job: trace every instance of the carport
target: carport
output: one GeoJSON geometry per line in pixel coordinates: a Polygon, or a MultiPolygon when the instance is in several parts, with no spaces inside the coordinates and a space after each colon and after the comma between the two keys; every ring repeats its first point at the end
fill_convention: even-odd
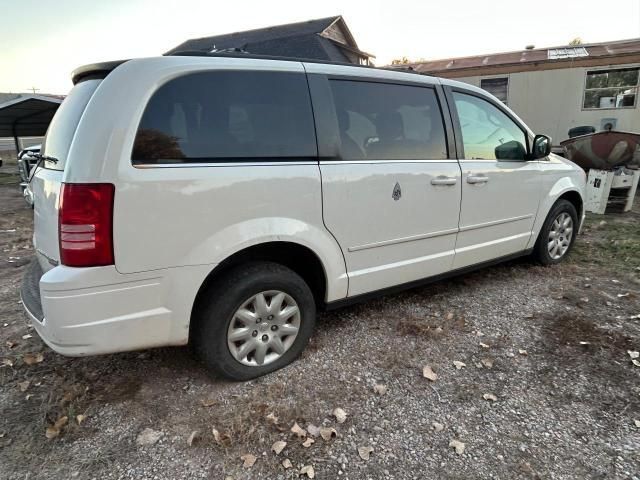
{"type": "Polygon", "coordinates": [[[17,154],[20,149],[18,138],[22,137],[31,137],[44,136],[50,123],[63,98],[60,98],[38,95],[26,95],[0,104],[0,138],[13,137],[15,144],[17,154]]]}

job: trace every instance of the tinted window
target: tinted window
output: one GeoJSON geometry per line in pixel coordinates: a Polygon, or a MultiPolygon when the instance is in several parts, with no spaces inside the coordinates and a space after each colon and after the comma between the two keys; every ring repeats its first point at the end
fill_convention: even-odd
{"type": "Polygon", "coordinates": [[[218,71],[185,75],[167,83],[154,94],[146,107],[136,137],[132,155],[133,163],[205,162],[262,158],[269,159],[315,157],[317,153],[314,128],[308,89],[304,74],[277,72],[218,71]]]}
{"type": "Polygon", "coordinates": [[[406,159],[447,159],[446,140],[440,107],[434,90],[430,88],[354,81],[332,80],[330,83],[335,105],[341,142],[341,157],[345,160],[379,159],[383,160],[406,159]]]}
{"type": "Polygon", "coordinates": [[[508,116],[491,103],[474,96],[455,92],[453,95],[461,126],[463,140],[465,159],[489,159],[512,160],[524,160],[526,155],[526,139],[524,131],[508,116]]]}

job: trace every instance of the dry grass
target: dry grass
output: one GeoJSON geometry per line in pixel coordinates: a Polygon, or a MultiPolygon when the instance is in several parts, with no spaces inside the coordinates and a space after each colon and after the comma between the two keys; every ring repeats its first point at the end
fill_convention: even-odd
{"type": "Polygon", "coordinates": [[[451,318],[443,317],[426,317],[408,316],[397,321],[396,328],[398,334],[405,336],[413,336],[433,340],[440,338],[453,332],[461,332],[465,330],[466,324],[465,318],[461,315],[450,314],[451,318]]]}

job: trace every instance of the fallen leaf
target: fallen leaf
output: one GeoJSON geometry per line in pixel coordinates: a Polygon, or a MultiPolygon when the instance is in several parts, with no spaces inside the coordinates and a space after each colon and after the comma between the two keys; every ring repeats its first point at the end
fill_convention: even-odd
{"type": "Polygon", "coordinates": [[[6,345],[9,349],[13,349],[17,344],[16,342],[10,341],[6,341],[6,345]]]}
{"type": "Polygon", "coordinates": [[[201,402],[202,406],[205,407],[210,407],[216,404],[217,403],[216,400],[212,399],[202,399],[201,402]]]}
{"type": "Polygon", "coordinates": [[[381,396],[385,395],[387,392],[387,387],[384,385],[380,384],[376,384],[373,388],[374,392],[381,396]]]}
{"type": "Polygon", "coordinates": [[[449,446],[449,447],[453,447],[455,450],[456,454],[461,455],[464,453],[466,445],[464,443],[454,439],[450,441],[449,446]]]}
{"type": "Polygon", "coordinates": [[[370,456],[374,449],[372,447],[368,446],[361,446],[363,447],[358,447],[358,453],[360,457],[364,460],[369,460],[370,456]]]}
{"type": "Polygon", "coordinates": [[[437,432],[439,432],[443,430],[444,429],[444,425],[441,423],[437,422],[433,422],[432,425],[433,429],[437,432]]]}
{"type": "Polygon", "coordinates": [[[314,437],[318,437],[320,434],[320,428],[312,424],[309,424],[306,429],[309,434],[314,437]]]}
{"type": "Polygon", "coordinates": [[[197,430],[194,430],[190,435],[188,438],[187,443],[190,448],[198,437],[199,433],[197,430]]]}
{"type": "Polygon", "coordinates": [[[527,350],[521,349],[519,349],[518,352],[520,355],[527,356],[528,354],[527,350]]]}
{"type": "Polygon", "coordinates": [[[4,358],[2,361],[2,366],[7,366],[12,367],[14,365],[12,360],[7,358],[4,358]]]}
{"type": "Polygon", "coordinates": [[[640,420],[636,420],[638,419],[634,420],[635,426],[639,428],[640,428],[640,420]]]}
{"type": "Polygon", "coordinates": [[[456,369],[459,370],[467,366],[466,365],[464,362],[458,361],[454,361],[453,363],[456,369]]]}
{"type": "Polygon", "coordinates": [[[282,463],[282,466],[286,469],[292,468],[292,464],[290,460],[288,459],[284,459],[282,463]]]}
{"type": "Polygon", "coordinates": [[[449,320],[453,319],[454,318],[454,314],[451,312],[450,312],[446,315],[446,319],[449,320]]]}
{"type": "Polygon", "coordinates": [[[483,398],[488,401],[496,402],[498,400],[496,396],[494,394],[490,393],[485,393],[484,395],[483,393],[483,398]]]}
{"type": "Polygon", "coordinates": [[[221,433],[214,427],[212,427],[212,433],[214,437],[215,442],[219,445],[223,446],[224,447],[228,447],[231,443],[231,438],[229,434],[227,433],[221,433]]]}
{"type": "Polygon", "coordinates": [[[251,454],[245,454],[240,457],[240,459],[244,461],[243,466],[243,467],[247,468],[251,468],[255,463],[257,459],[257,457],[251,454]]]}
{"type": "Polygon", "coordinates": [[[304,475],[306,474],[308,478],[312,479],[315,478],[315,472],[312,466],[308,465],[309,466],[304,466],[300,469],[299,473],[300,475],[304,475]]]}
{"type": "Polygon", "coordinates": [[[320,434],[323,439],[324,440],[328,442],[329,441],[337,437],[337,431],[333,428],[327,427],[323,427],[321,428],[320,429],[320,434]]]}
{"type": "Polygon", "coordinates": [[[636,351],[627,351],[627,352],[631,359],[636,359],[640,357],[640,352],[636,351]]]}
{"type": "Polygon", "coordinates": [[[30,365],[41,363],[43,360],[43,354],[39,352],[40,353],[32,354],[27,354],[23,356],[23,360],[25,364],[30,365]]]}
{"type": "Polygon", "coordinates": [[[633,359],[631,360],[634,365],[640,367],[640,361],[636,360],[637,359],[633,359]]]}
{"type": "Polygon", "coordinates": [[[278,424],[278,419],[273,412],[271,412],[265,417],[268,422],[274,425],[278,424]]]}
{"type": "Polygon", "coordinates": [[[625,294],[617,294],[617,297],[620,298],[628,297],[631,294],[627,293],[623,293],[625,294]]]}
{"type": "Polygon", "coordinates": [[[52,439],[57,437],[60,433],[62,428],[67,424],[68,420],[68,416],[63,416],[58,419],[54,424],[48,427],[45,432],[46,439],[52,439]]]}
{"type": "Polygon", "coordinates": [[[432,369],[431,366],[427,365],[423,367],[423,377],[426,378],[431,381],[434,382],[437,380],[438,376],[432,369]]]}
{"type": "Polygon", "coordinates": [[[307,432],[303,429],[295,422],[293,427],[291,428],[291,432],[298,436],[298,438],[303,438],[307,436],[307,432]]]}
{"type": "Polygon", "coordinates": [[[62,397],[62,399],[64,403],[68,403],[72,401],[76,396],[75,392],[71,391],[67,392],[65,392],[62,397]]]}
{"type": "Polygon", "coordinates": [[[336,418],[337,422],[341,424],[345,422],[347,417],[346,413],[343,409],[338,407],[337,409],[336,407],[332,413],[335,418],[336,418]]]}
{"type": "Polygon", "coordinates": [[[487,349],[491,346],[485,343],[480,342],[479,345],[483,348],[487,349]]]}
{"type": "Polygon", "coordinates": [[[139,445],[151,445],[156,443],[164,434],[163,432],[154,430],[150,428],[146,428],[137,436],[136,443],[139,445]]]}
{"type": "Polygon", "coordinates": [[[26,334],[22,336],[23,341],[24,340],[27,340],[33,337],[31,334],[26,334]]]}
{"type": "Polygon", "coordinates": [[[493,359],[489,358],[483,358],[485,359],[481,359],[481,362],[484,367],[488,369],[490,369],[493,367],[494,361],[493,359]]]}
{"type": "Polygon", "coordinates": [[[87,416],[83,414],[80,414],[76,416],[76,420],[78,425],[81,425],[85,420],[87,416]]]}
{"type": "Polygon", "coordinates": [[[287,444],[287,442],[283,441],[277,441],[272,445],[271,449],[276,455],[280,454],[287,444]]]}
{"type": "Polygon", "coordinates": [[[303,442],[302,446],[305,448],[309,448],[315,441],[313,438],[309,437],[303,442]]]}
{"type": "Polygon", "coordinates": [[[18,383],[19,388],[20,392],[25,392],[28,388],[30,386],[30,382],[31,381],[28,380],[18,383]]]}

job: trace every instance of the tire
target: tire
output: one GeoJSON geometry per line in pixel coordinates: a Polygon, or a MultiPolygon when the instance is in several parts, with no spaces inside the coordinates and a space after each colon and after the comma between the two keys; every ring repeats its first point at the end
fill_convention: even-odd
{"type": "Polygon", "coordinates": [[[316,309],[314,298],[310,288],[297,273],[279,264],[270,262],[253,262],[233,268],[217,279],[201,294],[194,314],[191,338],[195,351],[210,371],[230,379],[244,381],[261,376],[286,366],[299,356],[309,341],[315,325],[316,309]],[[276,338],[281,338],[278,344],[276,338]]]}
{"type": "Polygon", "coordinates": [[[533,253],[534,258],[543,265],[551,265],[559,263],[569,254],[573,247],[578,230],[578,216],[575,208],[573,204],[567,200],[561,199],[556,202],[551,209],[540,231],[533,253]],[[554,223],[561,218],[564,219],[570,218],[571,222],[571,236],[568,242],[566,237],[567,229],[559,230],[552,240],[552,232],[557,230],[559,224],[554,223]],[[555,238],[558,248],[554,251],[551,243],[555,238]]]}

